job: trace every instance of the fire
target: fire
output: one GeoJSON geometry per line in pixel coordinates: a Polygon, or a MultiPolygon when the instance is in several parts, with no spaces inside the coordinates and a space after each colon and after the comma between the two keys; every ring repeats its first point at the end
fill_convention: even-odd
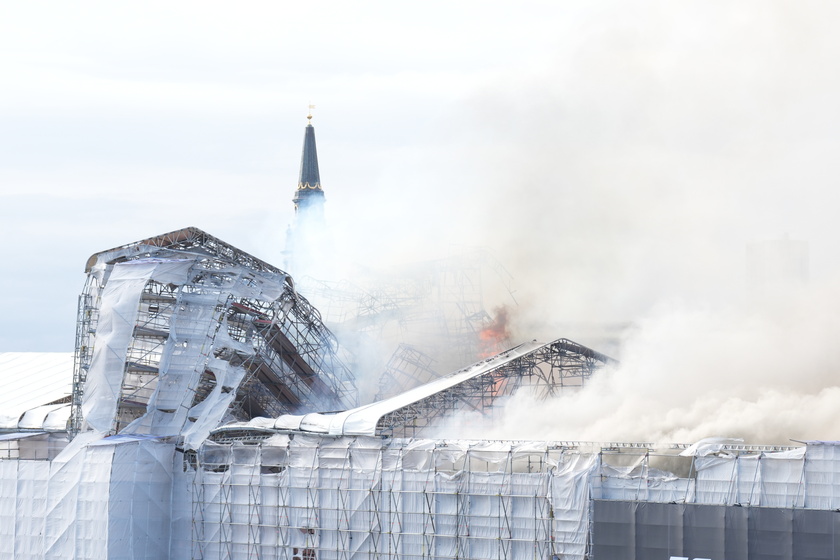
{"type": "Polygon", "coordinates": [[[511,335],[508,327],[509,313],[508,308],[503,306],[494,309],[494,316],[489,324],[479,332],[479,357],[483,359],[492,356],[501,352],[509,346],[511,335]]]}

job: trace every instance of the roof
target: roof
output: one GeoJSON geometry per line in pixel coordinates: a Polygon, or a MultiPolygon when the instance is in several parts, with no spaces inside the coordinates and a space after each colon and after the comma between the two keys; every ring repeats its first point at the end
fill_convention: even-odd
{"type": "MultiPolygon", "coordinates": [[[[273,428],[277,429],[298,430],[336,435],[363,435],[372,436],[376,435],[377,424],[381,418],[388,414],[487,373],[546,345],[534,341],[519,345],[505,352],[444,377],[432,381],[390,398],[346,411],[334,414],[282,415],[273,422],[273,428]]],[[[240,425],[231,425],[230,428],[243,427],[240,425]]]]}
{"type": "MultiPolygon", "coordinates": [[[[396,422],[406,423],[413,417],[428,419],[446,414],[450,408],[442,405],[443,400],[459,401],[479,410],[467,401],[477,396],[468,394],[482,384],[495,388],[493,399],[515,391],[520,384],[502,382],[507,378],[521,379],[538,371],[534,378],[545,387],[544,398],[552,396],[565,385],[571,388],[582,386],[568,383],[576,375],[582,380],[590,375],[594,368],[618,363],[611,358],[567,339],[562,338],[548,343],[533,341],[521,344],[501,353],[450,374],[386,399],[342,412],[332,413],[313,413],[302,415],[282,415],[276,418],[255,418],[246,423],[235,423],[216,429],[216,433],[249,429],[298,431],[334,435],[365,436],[387,435],[389,427],[379,425],[392,415],[396,422]],[[547,365],[548,369],[540,370],[540,364],[547,365]]],[[[479,391],[479,401],[485,401],[490,396],[479,391]]]]}
{"type": "Polygon", "coordinates": [[[141,258],[153,248],[160,248],[178,251],[200,252],[218,258],[234,262],[259,272],[265,272],[286,275],[283,271],[195,227],[187,227],[181,229],[93,254],[87,261],[85,272],[89,272],[97,262],[109,262],[141,258]]]}
{"type": "Polygon", "coordinates": [[[15,425],[24,412],[56,401],[67,397],[71,394],[74,363],[74,354],[70,352],[51,352],[47,353],[29,352],[0,352],[0,423],[6,423],[5,420],[14,420],[15,425]]]}

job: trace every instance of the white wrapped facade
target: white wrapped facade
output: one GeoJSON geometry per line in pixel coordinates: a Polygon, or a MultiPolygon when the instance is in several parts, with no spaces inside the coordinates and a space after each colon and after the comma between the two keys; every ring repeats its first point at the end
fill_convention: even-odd
{"type": "MultiPolygon", "coordinates": [[[[816,442],[800,448],[764,451],[731,445],[718,454],[681,457],[636,445],[596,447],[568,442],[508,442],[417,440],[265,433],[220,441],[207,440],[197,452],[185,452],[175,444],[156,437],[80,435],[55,460],[0,460],[0,556],[14,558],[332,559],[637,558],[657,558],[656,547],[647,547],[647,555],[626,556],[627,543],[613,538],[641,525],[598,518],[616,507],[635,513],[642,506],[729,508],[719,510],[780,515],[781,525],[767,528],[767,536],[793,543],[803,529],[794,522],[805,514],[835,517],[840,497],[835,480],[840,476],[840,451],[837,444],[816,442]],[[682,462],[683,476],[652,466],[658,460],[682,462]]],[[[801,558],[794,544],[769,556],[746,550],[745,555],[728,554],[726,558],[801,558]]],[[[812,545],[836,536],[834,526],[808,526],[812,545]]],[[[812,558],[835,558],[826,548],[812,558]]],[[[725,546],[712,540],[708,546],[725,546]]]]}

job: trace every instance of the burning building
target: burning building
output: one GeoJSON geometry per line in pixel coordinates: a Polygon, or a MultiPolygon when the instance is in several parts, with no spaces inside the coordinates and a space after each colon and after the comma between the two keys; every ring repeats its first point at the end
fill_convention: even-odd
{"type": "Polygon", "coordinates": [[[92,255],[87,265],[88,279],[80,299],[72,393],[69,400],[31,408],[7,419],[0,434],[0,555],[17,558],[327,559],[584,558],[668,559],[674,556],[722,559],[838,558],[840,456],[835,442],[813,442],[797,447],[747,446],[731,441],[708,441],[693,445],[551,441],[483,441],[436,437],[437,429],[466,410],[491,416],[511,394],[525,390],[546,401],[579,388],[615,361],[568,339],[520,344],[441,378],[367,405],[357,406],[353,375],[343,364],[337,342],[287,274],[197,229],[187,228],[92,255]]]}
{"type": "MultiPolygon", "coordinates": [[[[814,441],[795,446],[763,446],[718,439],[689,444],[556,441],[499,441],[462,438],[465,413],[491,417],[518,393],[560,407],[563,394],[578,390],[616,362],[604,354],[567,339],[509,345],[504,311],[491,318],[474,296],[454,302],[456,329],[445,333],[456,346],[469,336],[474,357],[446,376],[434,371],[433,357],[409,344],[400,345],[381,379],[378,397],[361,405],[356,378],[335,335],[289,274],[196,228],[186,228],[93,254],[85,267],[87,279],[79,299],[75,355],[0,355],[0,366],[11,379],[0,402],[0,557],[20,559],[114,559],[429,560],[433,559],[662,560],[691,557],[717,560],[840,559],[840,444],[814,441]]],[[[341,323],[347,331],[372,329],[373,318],[425,321],[426,280],[415,287],[368,289],[322,283],[329,300],[352,299],[358,310],[341,323]]],[[[307,124],[296,204],[297,212],[322,216],[323,202],[312,124],[307,124]]],[[[453,276],[433,267],[426,279],[453,276]]],[[[472,276],[457,276],[473,287],[472,276]]]]}

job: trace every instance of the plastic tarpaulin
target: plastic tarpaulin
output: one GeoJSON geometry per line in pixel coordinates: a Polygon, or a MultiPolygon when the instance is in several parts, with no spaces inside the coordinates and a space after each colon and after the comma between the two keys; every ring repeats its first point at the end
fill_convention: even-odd
{"type": "Polygon", "coordinates": [[[715,505],[744,505],[778,507],[804,507],[807,484],[805,474],[805,447],[791,452],[769,453],[725,457],[709,456],[695,458],[697,502],[715,505]]]}
{"type": "Polygon", "coordinates": [[[169,557],[169,526],[174,446],[152,440],[118,440],[110,444],[91,433],[79,437],[53,461],[17,460],[0,461],[0,557],[20,559],[96,559],[111,558],[156,559],[169,557]]]}
{"type": "Polygon", "coordinates": [[[193,487],[193,510],[201,517],[194,520],[194,555],[207,559],[257,556],[305,559],[432,558],[547,558],[562,554],[562,558],[583,559],[585,552],[589,518],[588,480],[597,464],[597,456],[572,453],[555,464],[543,460],[534,472],[519,466],[523,457],[545,457],[546,445],[419,440],[386,441],[364,437],[325,438],[296,434],[294,438],[255,445],[205,443],[199,452],[193,487]]]}

